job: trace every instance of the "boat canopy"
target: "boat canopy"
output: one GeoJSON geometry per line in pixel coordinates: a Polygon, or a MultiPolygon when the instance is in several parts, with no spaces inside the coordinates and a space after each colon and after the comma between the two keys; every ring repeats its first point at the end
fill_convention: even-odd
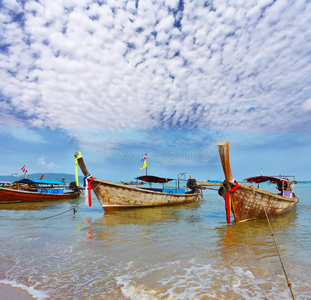
{"type": "Polygon", "coordinates": [[[284,183],[288,184],[292,183],[287,178],[283,178],[270,176],[264,176],[260,175],[262,176],[257,176],[244,179],[244,181],[246,181],[250,183],[254,182],[256,183],[260,183],[269,181],[274,184],[280,184],[284,183]]]}
{"type": "Polygon", "coordinates": [[[60,185],[65,185],[65,183],[60,181],[41,180],[24,179],[21,180],[13,182],[16,184],[47,184],[51,185],[49,184],[60,185]]]}
{"type": "Polygon", "coordinates": [[[0,184],[11,184],[11,182],[7,181],[0,181],[0,184]]]}
{"type": "Polygon", "coordinates": [[[135,179],[147,182],[154,183],[166,183],[170,181],[174,180],[174,179],[158,177],[156,176],[147,175],[143,176],[140,176],[135,178],[135,179]]]}

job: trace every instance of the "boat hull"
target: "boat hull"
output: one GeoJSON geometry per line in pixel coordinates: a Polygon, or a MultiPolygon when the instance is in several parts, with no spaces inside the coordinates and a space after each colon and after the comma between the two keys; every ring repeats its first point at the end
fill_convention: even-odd
{"type": "Polygon", "coordinates": [[[173,194],[147,190],[103,180],[95,179],[91,184],[91,185],[94,192],[105,211],[114,209],[135,208],[145,207],[162,206],[180,204],[193,202],[198,199],[199,193],[187,194],[173,194]]]}
{"type": "MultiPolygon", "coordinates": [[[[266,211],[268,216],[273,216],[280,215],[289,211],[297,204],[298,200],[296,197],[291,198],[287,198],[255,187],[251,185],[240,184],[235,192],[231,193],[231,208],[236,222],[248,221],[249,220],[264,218],[266,217],[265,212],[266,211]]],[[[222,186],[219,190],[219,194],[225,199],[226,191],[222,186]]],[[[230,189],[231,187],[228,186],[227,189],[230,189]]]]}
{"type": "Polygon", "coordinates": [[[41,202],[54,200],[71,199],[77,198],[81,195],[79,191],[75,192],[71,192],[60,194],[46,193],[42,193],[27,191],[23,191],[10,188],[2,188],[1,186],[0,191],[0,204],[3,203],[8,203],[31,202],[41,202]]]}

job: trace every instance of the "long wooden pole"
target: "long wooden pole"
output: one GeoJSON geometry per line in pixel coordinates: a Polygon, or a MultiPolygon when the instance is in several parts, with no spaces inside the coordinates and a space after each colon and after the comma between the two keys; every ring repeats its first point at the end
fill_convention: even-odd
{"type": "Polygon", "coordinates": [[[74,153],[75,158],[76,158],[82,172],[83,172],[84,176],[90,175],[89,174],[89,173],[85,165],[81,152],[78,152],[74,153]]]}
{"type": "MultiPolygon", "coordinates": [[[[146,159],[147,160],[147,149],[145,152],[146,159]]],[[[147,167],[146,165],[146,177],[147,175],[147,167]]],[[[147,161],[146,160],[146,164],[148,165],[147,161]]]]}
{"type": "Polygon", "coordinates": [[[229,142],[225,141],[226,142],[219,142],[217,143],[218,147],[218,149],[222,165],[225,178],[226,181],[234,184],[234,178],[232,174],[230,163],[229,150],[229,142]]]}

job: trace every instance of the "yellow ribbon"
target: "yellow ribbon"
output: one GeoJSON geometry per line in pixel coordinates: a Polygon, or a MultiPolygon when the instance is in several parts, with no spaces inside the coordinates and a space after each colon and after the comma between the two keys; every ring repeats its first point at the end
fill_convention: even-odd
{"type": "Polygon", "coordinates": [[[78,166],[77,168],[78,164],[78,159],[82,158],[82,155],[80,151],[77,156],[76,158],[75,156],[75,177],[76,185],[79,186],[78,171],[78,166]]]}

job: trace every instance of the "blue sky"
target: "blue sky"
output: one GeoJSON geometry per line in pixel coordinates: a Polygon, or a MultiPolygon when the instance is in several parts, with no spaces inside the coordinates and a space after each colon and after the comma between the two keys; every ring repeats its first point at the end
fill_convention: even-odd
{"type": "Polygon", "coordinates": [[[191,1],[174,0],[164,1],[92,1],[88,0],[30,1],[3,0],[0,4],[0,151],[1,159],[0,174],[21,173],[20,169],[25,163],[29,173],[60,172],[73,173],[74,162],[73,153],[78,150],[82,152],[89,170],[95,177],[114,180],[129,180],[145,173],[139,169],[146,149],[148,156],[148,172],[158,176],[175,177],[180,171],[199,179],[223,179],[217,148],[217,141],[229,140],[233,175],[239,180],[263,172],[270,175],[283,174],[295,175],[299,180],[310,180],[311,114],[311,2],[306,0],[294,1],[279,0],[191,1]]]}

